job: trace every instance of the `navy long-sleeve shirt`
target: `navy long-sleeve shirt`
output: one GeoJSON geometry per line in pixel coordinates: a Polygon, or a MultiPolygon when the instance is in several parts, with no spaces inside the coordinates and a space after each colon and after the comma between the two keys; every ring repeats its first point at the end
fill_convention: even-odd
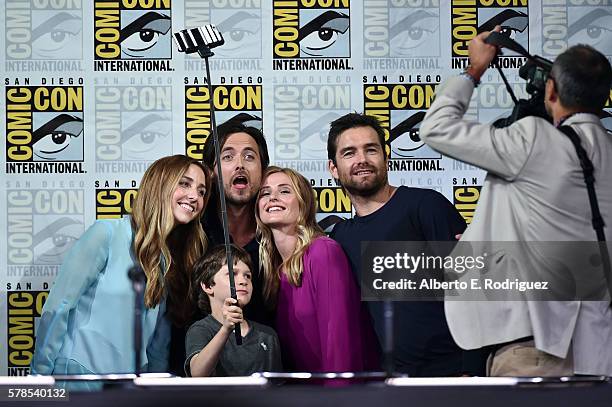
{"type": "MultiPolygon", "coordinates": [[[[361,266],[360,257],[362,241],[454,241],[456,235],[463,232],[466,226],[465,222],[450,202],[442,195],[434,190],[414,188],[402,186],[397,189],[395,193],[387,203],[376,211],[366,216],[358,216],[335,225],[331,237],[340,243],[348,257],[357,281],[361,282],[361,266]]],[[[394,349],[393,358],[396,371],[416,376],[453,376],[476,370],[465,365],[463,352],[455,343],[450,333],[445,319],[443,302],[412,301],[394,302],[394,349]]],[[[368,306],[379,341],[383,344],[384,338],[383,302],[371,301],[368,306]]]]}

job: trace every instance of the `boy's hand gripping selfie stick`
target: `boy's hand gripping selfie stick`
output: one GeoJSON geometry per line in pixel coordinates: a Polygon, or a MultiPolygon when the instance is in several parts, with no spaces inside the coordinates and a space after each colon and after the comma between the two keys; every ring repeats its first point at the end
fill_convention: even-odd
{"type": "MultiPolygon", "coordinates": [[[[195,28],[182,30],[173,34],[174,39],[179,51],[188,54],[196,52],[205,60],[207,84],[210,99],[211,113],[211,120],[216,162],[218,191],[220,198],[222,223],[226,253],[227,265],[229,274],[230,290],[231,297],[237,301],[236,289],[233,268],[233,264],[229,234],[226,203],[224,189],[220,157],[220,148],[215,118],[215,110],[212,85],[211,81],[209,63],[209,58],[215,54],[210,49],[224,44],[224,40],[221,34],[214,25],[209,24],[204,26],[195,28]]],[[[234,330],[236,342],[240,346],[242,343],[242,338],[240,324],[236,324],[234,330]]]]}

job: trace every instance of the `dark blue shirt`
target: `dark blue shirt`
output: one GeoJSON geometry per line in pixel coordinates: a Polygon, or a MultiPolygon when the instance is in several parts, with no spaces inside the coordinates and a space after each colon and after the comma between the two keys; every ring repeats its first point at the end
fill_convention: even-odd
{"type": "MultiPolygon", "coordinates": [[[[369,215],[355,217],[337,224],[332,232],[331,237],[340,243],[348,257],[356,279],[361,283],[361,266],[360,259],[361,241],[455,241],[455,235],[463,232],[466,226],[465,222],[451,203],[442,195],[434,190],[413,188],[401,186],[384,206],[369,215]]],[[[463,353],[453,340],[446,322],[443,302],[405,301],[394,303],[394,349],[393,358],[396,371],[416,376],[451,376],[463,374],[463,353]]],[[[384,344],[383,302],[372,301],[367,303],[379,341],[384,344]]]]}

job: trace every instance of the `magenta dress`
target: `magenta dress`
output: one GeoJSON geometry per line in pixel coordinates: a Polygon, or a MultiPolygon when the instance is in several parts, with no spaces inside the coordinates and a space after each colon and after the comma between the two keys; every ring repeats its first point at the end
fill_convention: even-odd
{"type": "Polygon", "coordinates": [[[333,372],[348,371],[359,371],[376,369],[378,358],[377,346],[369,318],[360,303],[360,293],[346,257],[340,245],[332,239],[325,237],[320,237],[315,239],[305,253],[303,260],[304,267],[301,287],[296,287],[290,284],[285,275],[281,274],[276,316],[276,327],[283,353],[283,365],[287,371],[333,372]]]}

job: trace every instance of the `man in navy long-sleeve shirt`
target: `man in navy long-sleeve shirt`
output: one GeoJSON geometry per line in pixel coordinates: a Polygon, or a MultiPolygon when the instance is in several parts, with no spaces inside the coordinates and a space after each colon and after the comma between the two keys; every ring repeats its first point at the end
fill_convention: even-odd
{"type": "MultiPolygon", "coordinates": [[[[384,131],[374,117],[352,113],[335,120],[331,125],[328,141],[329,170],[347,192],[356,211],[356,217],[336,224],[331,236],[341,244],[348,257],[357,280],[361,282],[361,241],[439,241],[454,240],[456,235],[462,233],[466,226],[464,220],[446,198],[434,190],[392,186],[388,183],[387,170],[387,158],[384,146],[384,131]]],[[[479,353],[467,355],[454,343],[445,319],[443,302],[409,301],[394,303],[394,341],[393,362],[395,371],[415,376],[457,376],[465,374],[484,374],[484,354],[479,353]]],[[[383,343],[384,339],[383,302],[368,302],[368,306],[378,338],[383,343]]]]}

